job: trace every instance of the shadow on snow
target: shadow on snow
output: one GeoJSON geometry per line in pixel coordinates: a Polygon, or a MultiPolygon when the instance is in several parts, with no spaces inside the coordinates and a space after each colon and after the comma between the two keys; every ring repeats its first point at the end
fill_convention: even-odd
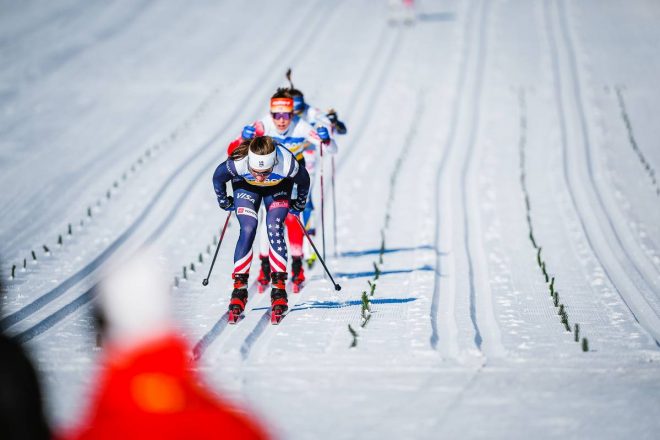
{"type": "MultiPolygon", "coordinates": [[[[289,312],[290,313],[303,310],[316,309],[334,309],[357,306],[362,306],[362,300],[358,299],[359,300],[335,301],[311,301],[298,304],[292,308],[289,312]]],[[[417,298],[410,297],[408,298],[374,298],[370,300],[371,304],[400,304],[412,302],[417,300],[417,298]]],[[[259,308],[255,308],[252,310],[269,310],[271,307],[260,307],[259,308]]]]}

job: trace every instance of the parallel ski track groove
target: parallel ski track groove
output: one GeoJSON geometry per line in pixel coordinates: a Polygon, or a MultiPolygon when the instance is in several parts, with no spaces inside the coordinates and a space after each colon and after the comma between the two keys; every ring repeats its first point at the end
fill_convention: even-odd
{"type": "Polygon", "coordinates": [[[462,55],[452,107],[450,129],[442,151],[442,156],[436,173],[435,198],[436,202],[435,217],[435,228],[434,241],[436,252],[435,276],[430,315],[432,333],[430,339],[430,344],[433,349],[437,350],[439,339],[437,320],[440,296],[439,287],[440,287],[441,267],[440,240],[439,226],[441,221],[441,206],[440,202],[441,196],[441,182],[445,169],[449,152],[455,144],[459,115],[462,108],[467,66],[470,52],[470,48],[468,42],[471,35],[470,30],[475,8],[473,5],[464,26],[464,38],[462,55]]]}
{"type": "MultiPolygon", "coordinates": [[[[593,189],[600,208],[614,237],[630,263],[632,268],[636,271],[640,278],[647,286],[653,292],[653,283],[648,277],[647,273],[641,269],[623,242],[619,229],[626,226],[617,225],[611,215],[605,202],[601,191],[595,179],[593,167],[592,152],[592,145],[587,124],[577,66],[577,58],[567,21],[565,3],[564,1],[558,1],[559,15],[561,28],[569,57],[571,72],[571,78],[573,86],[573,91],[577,105],[578,113],[583,141],[583,145],[587,158],[588,181],[593,189]]],[[[637,244],[636,240],[632,240],[633,243],[637,244]]],[[[642,253],[648,258],[645,252],[642,253]]]]}
{"type": "Polygon", "coordinates": [[[485,5],[482,12],[479,28],[479,40],[477,52],[476,81],[476,90],[473,97],[472,116],[470,123],[470,136],[467,145],[467,154],[461,172],[461,190],[464,227],[464,234],[463,238],[468,262],[468,270],[470,290],[470,317],[472,321],[475,332],[474,342],[479,350],[482,350],[482,339],[480,327],[476,315],[476,297],[475,280],[473,258],[470,248],[471,241],[470,232],[470,226],[467,197],[467,178],[469,169],[471,165],[476,140],[476,136],[480,125],[480,115],[479,104],[481,97],[484,72],[484,63],[486,55],[485,44],[485,36],[486,32],[485,25],[490,5],[490,1],[486,1],[485,5]]]}
{"type": "MultiPolygon", "coordinates": [[[[240,347],[240,352],[243,362],[247,361],[255,345],[266,331],[270,324],[271,314],[271,309],[269,305],[255,326],[244,339],[240,347]]],[[[295,294],[289,293],[288,297],[290,301],[288,305],[289,309],[286,315],[278,325],[283,325],[283,323],[290,319],[288,314],[293,310],[300,300],[300,297],[305,293],[305,288],[302,288],[299,293],[295,294]],[[292,296],[293,294],[293,299],[291,302],[292,296]]],[[[291,289],[292,283],[288,283],[288,290],[290,293],[291,289]]]]}
{"type": "MultiPolygon", "coordinates": [[[[468,172],[472,162],[473,151],[476,143],[476,136],[480,122],[480,115],[478,104],[481,98],[483,78],[485,69],[486,47],[486,24],[491,2],[487,1],[483,3],[478,26],[478,40],[476,56],[476,65],[473,80],[475,84],[475,90],[472,96],[472,104],[470,109],[469,132],[466,154],[462,164],[460,179],[461,197],[463,221],[463,242],[468,264],[469,300],[469,309],[470,319],[475,333],[474,342],[477,349],[482,351],[482,344],[483,340],[477,315],[475,279],[473,256],[471,250],[470,219],[468,210],[467,191],[467,180],[468,172]]],[[[437,325],[437,317],[439,302],[440,255],[438,255],[436,261],[436,277],[431,308],[431,317],[432,333],[430,340],[431,346],[436,350],[439,340],[437,325]]],[[[458,123],[458,115],[453,121],[445,152],[438,169],[437,184],[438,192],[441,185],[441,178],[449,151],[456,144],[456,127],[458,123]]],[[[440,203],[436,205],[436,246],[439,250],[440,235],[438,230],[440,203]]],[[[469,57],[468,51],[460,68],[466,70],[466,64],[469,57]]],[[[459,86],[461,95],[464,85],[463,74],[461,77],[459,86]]],[[[471,13],[470,22],[476,13],[474,9],[471,13]]]]}
{"type": "MultiPolygon", "coordinates": [[[[221,316],[214,324],[211,329],[200,338],[193,348],[193,360],[198,361],[202,356],[206,350],[223,332],[227,328],[229,311],[225,311],[221,316]]],[[[248,298],[252,296],[255,292],[257,287],[257,281],[253,280],[248,289],[248,298]]]]}
{"type": "MultiPolygon", "coordinates": [[[[616,285],[608,267],[603,262],[600,255],[596,251],[592,238],[589,234],[583,215],[579,209],[575,193],[569,173],[567,128],[566,119],[562,94],[562,78],[560,72],[559,47],[554,32],[554,28],[552,14],[550,8],[550,0],[544,0],[544,15],[547,31],[552,62],[552,68],[554,79],[554,91],[560,127],[562,150],[563,174],[564,180],[574,209],[586,240],[592,253],[603,270],[610,283],[615,289],[632,316],[642,327],[646,328],[633,308],[630,302],[616,285]]],[[[647,328],[655,341],[656,345],[660,346],[658,338],[652,330],[647,328]]],[[[634,292],[638,299],[646,303],[645,299],[637,292],[634,292]]]]}
{"type": "MultiPolygon", "coordinates": [[[[185,168],[192,163],[199,154],[215,143],[226,130],[231,127],[235,120],[239,116],[240,110],[237,110],[223,127],[176,169],[142,213],[138,219],[111,245],[89,264],[55,288],[13,314],[6,317],[0,322],[0,329],[6,328],[24,319],[58,297],[106,261],[117,248],[127,240],[147,216],[152,208],[164,193],[166,189],[185,168]]],[[[91,300],[93,296],[95,285],[82,294],[73,301],[16,336],[18,340],[25,342],[41,334],[91,300]]],[[[177,205],[175,205],[167,217],[144,244],[152,243],[177,214],[177,205]]],[[[252,89],[253,92],[265,82],[273,69],[280,61],[278,56],[264,71],[252,89]]],[[[312,7],[301,21],[306,22],[309,15],[316,15],[319,22],[323,16],[312,7]]],[[[188,188],[192,187],[210,164],[200,167],[200,171],[189,184],[188,188]]],[[[306,41],[294,32],[288,41],[306,41]]],[[[286,44],[281,52],[286,53],[292,44],[286,44]]],[[[309,26],[308,34],[315,32],[315,26],[309,26]]],[[[305,46],[299,45],[298,51],[302,50],[305,46]]]]}

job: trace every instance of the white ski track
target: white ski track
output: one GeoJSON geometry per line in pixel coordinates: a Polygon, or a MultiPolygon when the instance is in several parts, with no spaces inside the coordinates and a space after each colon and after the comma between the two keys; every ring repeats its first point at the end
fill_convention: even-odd
{"type": "MultiPolygon", "coordinates": [[[[660,62],[656,47],[660,9],[655,2],[536,0],[415,1],[416,18],[407,25],[388,25],[390,3],[365,0],[325,2],[141,2],[109,4],[68,0],[55,3],[3,5],[0,17],[0,53],[9,61],[0,67],[0,139],[2,275],[6,285],[0,327],[28,344],[41,374],[49,416],[55,426],[67,426],[81,415],[94,382],[98,355],[90,303],[100,273],[149,242],[158,246],[172,279],[175,313],[190,344],[190,356],[211,387],[243,404],[282,438],[382,439],[395,438],[654,438],[660,428],[656,415],[660,402],[660,209],[654,175],[660,168],[657,80],[660,62]],[[217,208],[210,176],[241,127],[267,112],[267,100],[292,66],[294,83],[316,107],[337,109],[349,132],[337,138],[336,212],[332,212],[330,184],[325,187],[327,263],[342,291],[335,291],[318,260],[298,295],[288,285],[289,311],[278,326],[270,323],[270,289],[257,294],[258,249],[251,270],[248,305],[240,322],[229,326],[227,315],[238,221],[232,217],[207,286],[202,287],[226,213],[217,208]],[[545,270],[568,317],[570,332],[562,325],[545,270]],[[361,313],[363,291],[368,295],[371,313],[366,325],[361,313]],[[582,338],[588,339],[589,352],[582,352],[582,338]]],[[[324,158],[324,177],[330,182],[330,159],[324,158]]]]}

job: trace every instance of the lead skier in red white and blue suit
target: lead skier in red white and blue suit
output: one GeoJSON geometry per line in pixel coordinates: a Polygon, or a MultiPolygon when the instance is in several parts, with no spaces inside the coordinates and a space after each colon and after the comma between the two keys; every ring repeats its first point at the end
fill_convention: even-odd
{"type": "Polygon", "coordinates": [[[274,312],[284,313],[288,309],[285,285],[287,277],[287,246],[284,234],[285,219],[289,211],[298,216],[304,209],[307,201],[310,183],[309,175],[304,166],[300,166],[292,153],[269,136],[258,136],[241,142],[231,153],[228,159],[217,167],[213,177],[213,182],[219,205],[224,210],[235,210],[240,226],[240,232],[234,255],[234,288],[229,308],[235,315],[239,315],[244,309],[247,302],[247,284],[252,257],[252,246],[256,235],[258,222],[258,212],[262,199],[265,203],[269,248],[268,255],[272,281],[271,302],[274,312]],[[231,181],[233,189],[233,197],[227,195],[226,184],[231,181]],[[297,195],[292,197],[293,184],[297,185],[297,195]]]}
{"type": "MultiPolygon", "coordinates": [[[[294,102],[287,88],[280,88],[270,99],[270,115],[263,118],[244,128],[242,134],[230,144],[228,150],[229,155],[243,140],[256,136],[268,135],[292,153],[302,168],[305,168],[305,150],[311,150],[319,151],[322,144],[325,151],[332,153],[336,152],[337,146],[326,127],[321,127],[317,130],[305,121],[299,118],[294,118],[294,102]]],[[[286,223],[292,260],[292,281],[295,287],[305,281],[304,272],[302,265],[303,251],[303,240],[304,234],[302,229],[294,217],[291,215],[286,218],[286,223]]],[[[266,230],[262,229],[260,244],[261,271],[259,277],[260,285],[267,285],[270,280],[270,274],[274,269],[269,266],[269,259],[264,250],[268,249],[266,230]]]]}

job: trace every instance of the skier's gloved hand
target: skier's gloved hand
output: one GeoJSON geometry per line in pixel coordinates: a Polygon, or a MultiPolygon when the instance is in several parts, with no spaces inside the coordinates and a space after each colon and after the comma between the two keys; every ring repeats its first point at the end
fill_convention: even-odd
{"type": "Polygon", "coordinates": [[[225,197],[218,197],[218,203],[220,207],[221,208],[226,211],[231,211],[235,210],[234,201],[233,197],[231,196],[227,196],[225,197]]]}
{"type": "Polygon", "coordinates": [[[256,128],[252,125],[248,125],[244,127],[242,132],[241,137],[246,140],[251,139],[255,136],[256,132],[256,128]]]}
{"type": "Polygon", "coordinates": [[[329,144],[330,142],[330,135],[328,129],[325,127],[321,126],[316,129],[317,133],[321,140],[323,144],[329,144]]]}
{"type": "Polygon", "coordinates": [[[336,133],[342,135],[346,134],[347,133],[347,129],[345,124],[341,121],[338,120],[335,126],[336,133]]]}
{"type": "Polygon", "coordinates": [[[290,200],[289,207],[289,212],[295,215],[297,215],[304,211],[306,204],[306,199],[299,199],[298,198],[290,200]]]}
{"type": "Polygon", "coordinates": [[[331,123],[335,132],[341,135],[348,133],[346,127],[344,123],[338,119],[338,115],[335,109],[330,109],[326,115],[328,119],[331,123]]]}
{"type": "Polygon", "coordinates": [[[338,116],[336,111],[333,109],[332,109],[328,111],[327,115],[326,115],[329,121],[334,125],[336,124],[338,120],[338,116]]]}

